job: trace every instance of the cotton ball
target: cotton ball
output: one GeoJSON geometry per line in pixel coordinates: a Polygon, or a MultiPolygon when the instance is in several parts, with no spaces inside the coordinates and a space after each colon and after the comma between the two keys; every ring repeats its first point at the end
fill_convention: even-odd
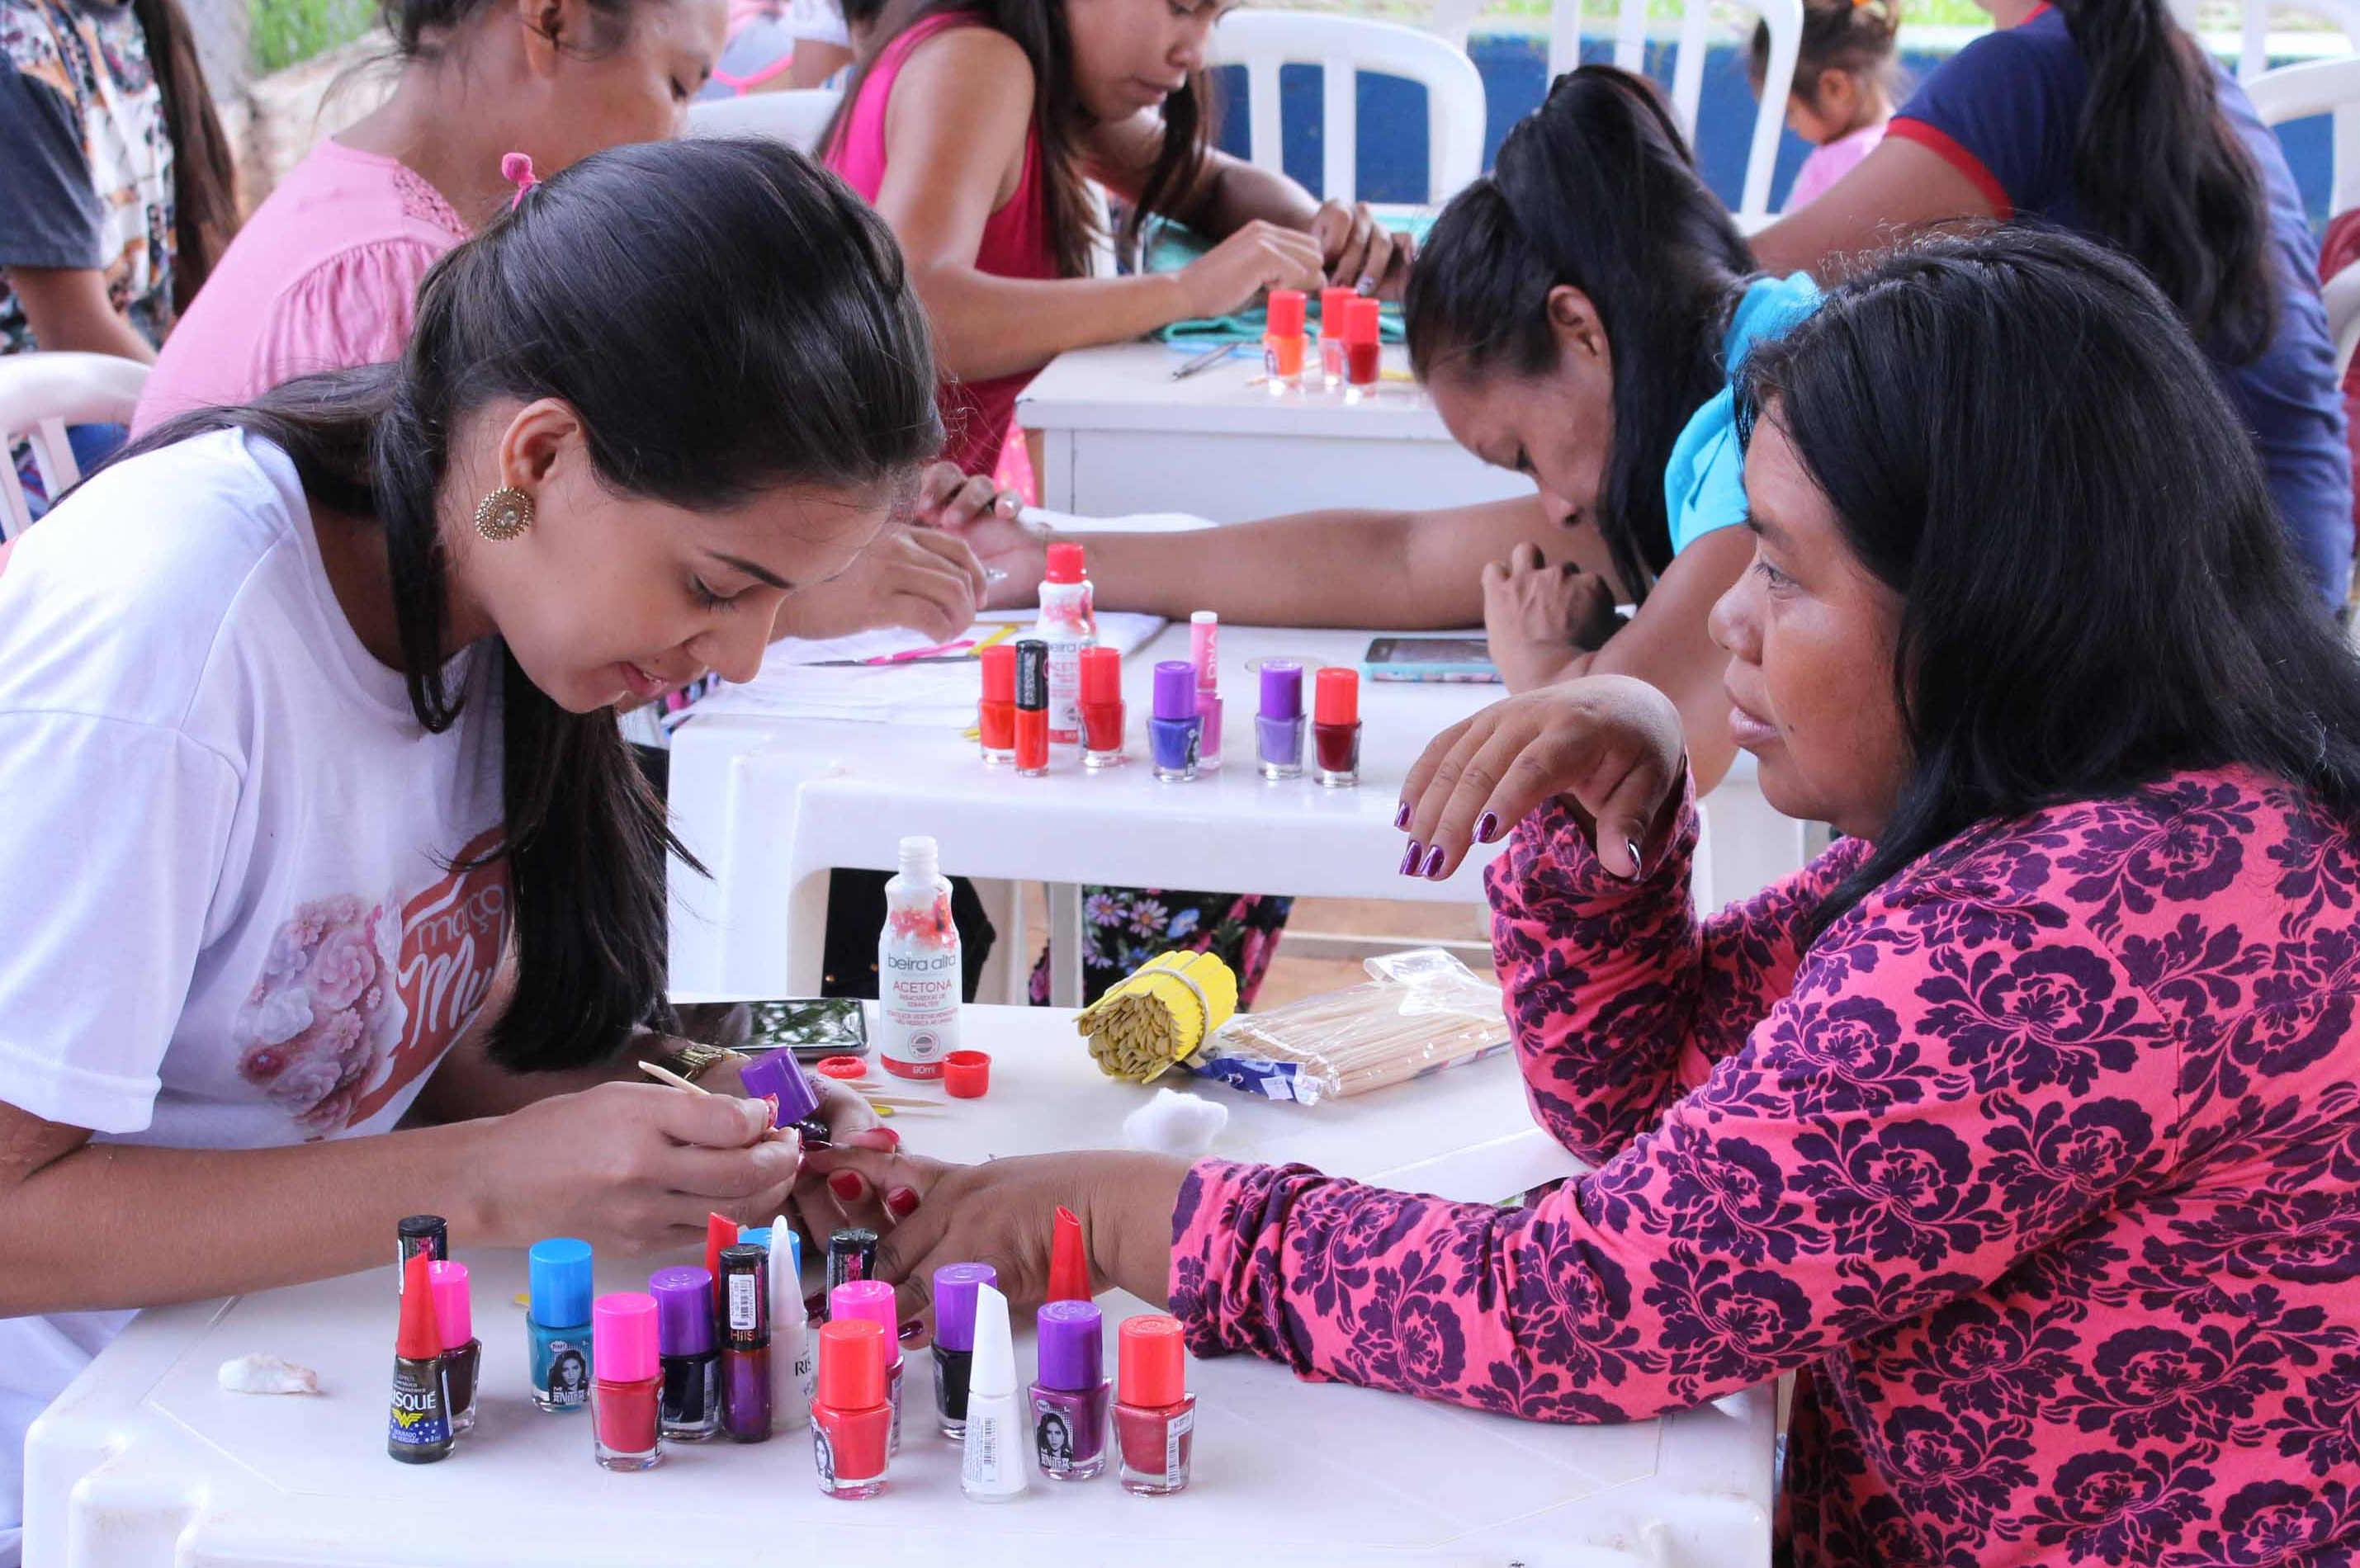
{"type": "Polygon", "coordinates": [[[1178,1156],[1198,1156],[1207,1152],[1227,1125],[1230,1111],[1226,1105],[1164,1088],[1151,1101],[1128,1116],[1123,1124],[1126,1138],[1134,1148],[1178,1156]]]}
{"type": "Polygon", "coordinates": [[[224,1391],[264,1395],[316,1394],[320,1391],[315,1371],[267,1354],[257,1354],[224,1361],[218,1370],[218,1383],[224,1391]]]}

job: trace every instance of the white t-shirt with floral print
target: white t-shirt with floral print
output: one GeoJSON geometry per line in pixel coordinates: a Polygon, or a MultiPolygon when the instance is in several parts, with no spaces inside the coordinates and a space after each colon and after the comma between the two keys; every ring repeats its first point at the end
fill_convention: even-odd
{"type": "MultiPolygon", "coordinates": [[[[182,1148],[251,1149],[388,1131],[484,999],[510,924],[502,865],[466,866],[497,844],[501,811],[497,648],[481,643],[445,669],[467,686],[463,717],[441,735],[418,725],[400,675],[369,656],[333,598],[292,463],[266,441],[224,430],[105,470],[23,537],[0,581],[0,1102],[114,1141],[182,1148]]],[[[0,1321],[0,1564],[11,1560],[25,1428],[128,1316],[93,1313],[0,1321]]]]}

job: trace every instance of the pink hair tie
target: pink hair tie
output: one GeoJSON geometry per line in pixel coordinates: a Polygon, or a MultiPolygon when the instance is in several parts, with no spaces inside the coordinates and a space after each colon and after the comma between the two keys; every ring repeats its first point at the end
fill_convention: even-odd
{"type": "Polygon", "coordinates": [[[501,175],[516,186],[516,193],[511,202],[511,211],[520,204],[526,193],[539,183],[530,156],[522,152],[509,152],[503,156],[500,166],[501,175]]]}

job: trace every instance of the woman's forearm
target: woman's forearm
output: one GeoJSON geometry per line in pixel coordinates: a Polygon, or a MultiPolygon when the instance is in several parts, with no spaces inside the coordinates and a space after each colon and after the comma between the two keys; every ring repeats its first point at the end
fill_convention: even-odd
{"type": "Polygon", "coordinates": [[[1183,220],[1211,238],[1223,238],[1251,222],[1261,220],[1291,229],[1308,229],[1319,204],[1302,186],[1285,176],[1216,151],[1208,158],[1207,173],[1192,203],[1193,212],[1183,220]]]}
{"type": "Polygon", "coordinates": [[[1034,370],[1069,350],[1137,338],[1189,314],[1179,273],[1162,273],[1124,277],[1041,280],[993,277],[966,263],[912,264],[913,283],[934,327],[942,372],[973,382],[1034,370]]]}
{"type": "Polygon", "coordinates": [[[454,1241],[482,1245],[514,1240],[490,1234],[489,1205],[481,1186],[480,1123],[254,1150],[197,1150],[86,1142],[33,1170],[0,1178],[0,1317],[158,1305],[282,1286],[344,1274],[387,1261],[396,1225],[406,1214],[434,1212],[448,1218],[454,1241]]]}
{"type": "Polygon", "coordinates": [[[1484,612],[1480,575],[1485,561],[1504,557],[1516,542],[1551,531],[1536,496],[1422,513],[1341,510],[1309,513],[1222,528],[1218,533],[1152,534],[1097,533],[1087,539],[1098,604],[1178,618],[1205,608],[1240,624],[1284,626],[1434,630],[1481,625],[1484,612]]]}

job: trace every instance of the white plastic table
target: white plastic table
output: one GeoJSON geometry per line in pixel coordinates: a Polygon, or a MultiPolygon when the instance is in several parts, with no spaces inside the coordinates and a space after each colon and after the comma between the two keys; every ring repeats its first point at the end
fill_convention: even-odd
{"type": "MultiPolygon", "coordinates": [[[[1453,441],[1423,390],[1404,381],[1382,381],[1373,397],[1349,403],[1341,391],[1289,391],[1278,397],[1253,382],[1263,374],[1260,353],[1248,349],[1183,381],[1170,377],[1186,352],[1152,342],[1072,351],[1054,359],[1018,398],[1017,420],[1043,436],[1042,503],[1052,509],[1098,517],[1178,511],[1226,524],[1324,508],[1422,509],[1460,506],[1532,494],[1531,481],[1484,463],[1453,441]]],[[[1383,351],[1387,368],[1406,371],[1406,352],[1395,344],[1383,351]]]]}
{"type": "MultiPolygon", "coordinates": [[[[1618,1428],[1547,1427],[1368,1390],[1299,1383],[1282,1367],[1239,1356],[1191,1364],[1199,1402],[1193,1487],[1172,1499],[1131,1498],[1111,1480],[1034,1489],[1007,1507],[973,1507],[958,1495],[955,1446],[933,1436],[930,1361],[922,1351],[908,1371],[904,1445],[886,1497],[854,1506],[817,1493],[808,1436],[789,1433],[762,1445],[673,1445],[654,1472],[617,1476],[593,1465],[585,1418],[537,1413],[525,1394],[520,1254],[467,1252],[484,1360],[477,1429],[445,1463],[406,1467],[384,1454],[396,1296],[390,1266],[334,1281],[143,1313],[35,1426],[27,1445],[27,1563],[40,1568],[494,1565],[497,1568],[685,1563],[1001,1564],[1237,1562],[1338,1564],[1403,1559],[1580,1567],[1682,1563],[1739,1568],[1769,1562],[1774,1413],[1766,1386],[1672,1418],[1618,1428]],[[214,1382],[220,1361],[256,1351],[277,1354],[321,1372],[319,1399],[223,1394],[214,1382]]],[[[1487,1201],[1574,1168],[1529,1122],[1512,1061],[1502,1056],[1367,1096],[1308,1109],[1254,1101],[1207,1085],[1234,1114],[1215,1152],[1247,1159],[1302,1159],[1333,1171],[1467,1201],[1487,1201]]],[[[1062,1012],[980,1007],[965,1012],[965,1039],[995,1055],[991,1095],[902,1126],[915,1148],[961,1160],[1119,1143],[1120,1118],[1150,1092],[1101,1079],[1062,1012]]],[[[639,1289],[661,1258],[600,1258],[600,1289],[639,1289]]],[[[1113,1292],[1101,1300],[1112,1319],[1142,1308],[1113,1292]]],[[[1029,1334],[1019,1346],[1020,1377],[1031,1377],[1029,1334]]]]}
{"type": "MultiPolygon", "coordinates": [[[[1219,773],[1177,785],[1155,780],[1146,757],[1145,726],[1153,662],[1187,657],[1187,626],[1175,623],[1125,663],[1129,763],[1101,773],[1084,771],[1075,750],[1057,750],[1046,779],[982,766],[976,745],[946,728],[738,717],[697,717],[674,735],[669,797],[677,833],[711,877],[673,863],[671,975],[675,995],[806,996],[819,994],[828,872],[833,868],[893,869],[901,835],[934,835],[948,874],[1050,885],[1052,999],[1069,1007],[1081,999],[1079,885],[1194,888],[1279,895],[1481,903],[1480,869],[1502,846],[1481,846],[1442,883],[1399,875],[1406,838],[1392,825],[1404,776],[1434,735],[1502,695],[1497,685],[1361,682],[1362,779],[1357,789],[1326,789],[1311,779],[1265,782],[1253,766],[1254,662],[1286,656],[1309,665],[1357,663],[1371,633],[1223,626],[1220,642],[1226,762],[1219,773]]],[[[1803,826],[1774,811],[1754,788],[1751,759],[1745,757],[1708,803],[1709,852],[1697,892],[1702,907],[1750,892],[1803,863],[1803,826]]]]}

